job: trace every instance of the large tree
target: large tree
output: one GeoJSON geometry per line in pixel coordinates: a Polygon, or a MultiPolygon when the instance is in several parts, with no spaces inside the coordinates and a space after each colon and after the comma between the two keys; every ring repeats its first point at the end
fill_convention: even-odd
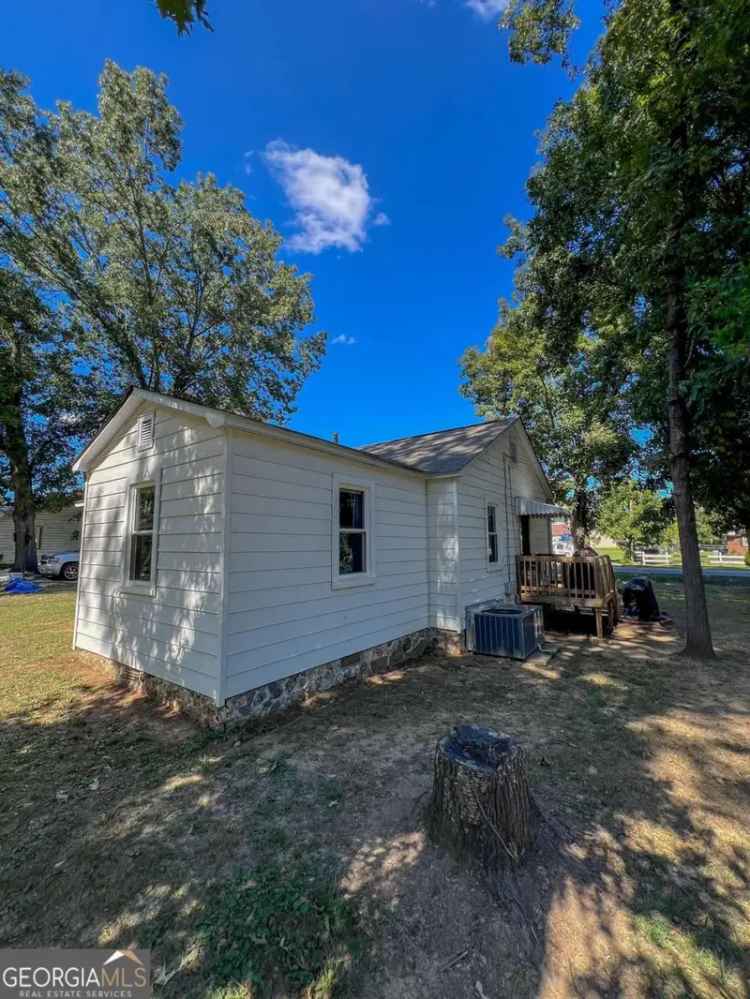
{"type": "Polygon", "coordinates": [[[70,465],[81,436],[92,430],[98,415],[96,401],[96,376],[79,369],[77,354],[54,312],[43,300],[38,289],[19,274],[7,268],[0,268],[0,491],[13,501],[15,544],[14,569],[34,571],[37,567],[35,512],[39,505],[58,505],[75,490],[76,483],[70,465]]]}
{"type": "Polygon", "coordinates": [[[166,80],[144,68],[127,73],[110,61],[102,72],[97,115],[61,103],[54,112],[41,111],[25,91],[25,81],[15,74],[0,74],[0,263],[34,283],[51,303],[69,344],[77,347],[87,372],[99,375],[97,399],[104,410],[113,396],[132,384],[267,419],[285,420],[293,410],[295,398],[306,376],[318,366],[324,349],[325,335],[301,336],[313,316],[308,277],[277,258],[282,240],[271,226],[250,216],[240,190],[220,186],[210,174],[191,182],[172,180],[181,155],[179,116],[166,97],[166,80]]]}
{"type": "MultiPolygon", "coordinates": [[[[687,652],[710,657],[712,648],[695,523],[694,484],[698,468],[699,437],[693,403],[699,378],[710,358],[723,360],[719,347],[691,317],[691,289],[710,278],[721,280],[748,256],[750,187],[750,8],[747,0],[622,0],[614,8],[575,98],[556,107],[542,143],[544,160],[527,185],[534,212],[524,235],[523,253],[534,262],[535,292],[560,364],[578,349],[579,338],[589,327],[611,340],[633,363],[633,379],[626,392],[636,398],[642,382],[650,391],[661,385],[660,415],[666,425],[669,473],[679,528],[687,606],[687,652]]],[[[512,56],[543,61],[551,51],[564,51],[573,16],[565,0],[518,0],[509,7],[504,24],[512,29],[512,56]]]]}
{"type": "Polygon", "coordinates": [[[637,545],[648,546],[659,544],[664,536],[668,521],[668,504],[662,496],[632,479],[627,479],[612,485],[604,494],[597,515],[597,526],[600,531],[623,545],[628,556],[632,561],[637,545]]]}
{"type": "Polygon", "coordinates": [[[537,314],[535,296],[529,288],[528,270],[519,275],[519,299],[515,306],[502,301],[498,323],[481,352],[474,347],[465,352],[461,362],[466,380],[461,391],[474,401],[479,412],[487,417],[515,413],[521,417],[538,453],[543,456],[545,469],[558,501],[570,505],[573,533],[579,548],[593,527],[601,491],[613,481],[626,475],[635,449],[629,411],[625,404],[612,405],[612,397],[624,378],[622,364],[607,355],[607,341],[580,337],[578,354],[562,367],[550,352],[543,320],[537,314]]]}

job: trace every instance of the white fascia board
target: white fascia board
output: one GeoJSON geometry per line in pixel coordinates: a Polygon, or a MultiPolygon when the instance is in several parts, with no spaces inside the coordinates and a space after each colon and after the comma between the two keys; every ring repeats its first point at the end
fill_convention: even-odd
{"type": "Polygon", "coordinates": [[[111,419],[74,462],[72,470],[85,472],[93,463],[100,452],[110,444],[143,403],[147,403],[180,412],[204,420],[213,428],[231,428],[291,445],[301,447],[358,462],[371,467],[385,468],[423,479],[428,477],[425,473],[398,463],[376,457],[360,450],[331,442],[313,436],[264,423],[253,419],[141,389],[135,389],[111,419]]]}

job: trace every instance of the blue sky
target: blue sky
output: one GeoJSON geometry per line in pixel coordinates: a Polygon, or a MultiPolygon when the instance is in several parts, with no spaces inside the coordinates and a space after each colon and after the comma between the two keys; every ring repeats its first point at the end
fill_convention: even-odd
{"type": "MultiPolygon", "coordinates": [[[[559,67],[512,66],[496,25],[498,0],[331,0],[319,5],[300,0],[208,0],[214,33],[199,29],[179,39],[172,25],[159,18],[150,0],[77,0],[73,4],[37,0],[4,10],[0,63],[30,75],[36,101],[50,106],[58,97],[93,110],[98,75],[107,56],[127,68],[144,64],[169,76],[169,95],[185,120],[182,175],[209,171],[246,192],[249,211],[274,223],[288,241],[286,256],[314,277],[315,329],[326,329],[331,341],[321,371],[312,376],[300,396],[292,427],[328,438],[336,430],[345,444],[353,445],[474,421],[472,406],[459,395],[459,356],[467,346],[484,342],[495,320],[498,298],[511,293],[513,266],[495,253],[504,236],[503,216],[528,214],[523,183],[537,159],[537,136],[556,100],[571,94],[574,85],[559,67]]],[[[587,0],[578,7],[584,22],[575,42],[580,59],[601,29],[599,3],[587,0]]]]}

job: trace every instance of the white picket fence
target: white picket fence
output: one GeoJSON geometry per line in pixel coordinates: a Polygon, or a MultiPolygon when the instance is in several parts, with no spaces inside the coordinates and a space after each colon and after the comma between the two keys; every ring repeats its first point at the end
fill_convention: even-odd
{"type": "MultiPolygon", "coordinates": [[[[680,565],[679,553],[670,554],[666,552],[654,553],[648,553],[641,551],[634,552],[636,562],[644,566],[659,566],[680,565]]],[[[741,567],[745,564],[743,555],[726,554],[716,550],[709,552],[701,551],[701,559],[703,563],[712,566],[741,567]]]]}
{"type": "Polygon", "coordinates": [[[709,553],[709,559],[710,563],[728,566],[742,566],[746,563],[743,555],[726,554],[719,551],[709,553]]]}
{"type": "Polygon", "coordinates": [[[636,560],[645,566],[670,565],[671,562],[669,553],[655,553],[635,552],[636,560]]]}

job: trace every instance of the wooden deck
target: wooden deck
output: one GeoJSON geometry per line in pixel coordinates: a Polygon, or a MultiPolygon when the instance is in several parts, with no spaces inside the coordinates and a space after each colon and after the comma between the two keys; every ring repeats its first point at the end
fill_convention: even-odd
{"type": "Polygon", "coordinates": [[[615,577],[610,558],[606,556],[585,557],[579,556],[568,557],[553,555],[517,555],[517,579],[519,596],[522,602],[549,605],[566,610],[592,609],[596,618],[597,636],[604,637],[604,616],[606,612],[610,632],[616,625],[619,618],[618,601],[615,577]]]}

